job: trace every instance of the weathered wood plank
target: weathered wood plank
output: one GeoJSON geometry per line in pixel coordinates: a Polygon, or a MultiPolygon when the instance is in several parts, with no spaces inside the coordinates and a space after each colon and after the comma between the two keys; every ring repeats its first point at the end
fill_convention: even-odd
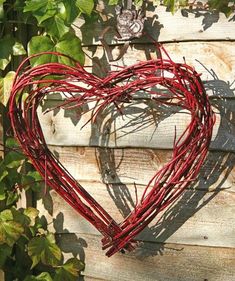
{"type": "MultiPolygon", "coordinates": [[[[131,184],[135,183],[139,185],[146,185],[156,172],[168,162],[169,162],[172,156],[172,151],[168,150],[140,149],[117,149],[85,147],[59,147],[51,146],[50,149],[54,154],[72,175],[76,179],[79,181],[88,181],[113,184],[117,183],[126,184],[131,184]]],[[[235,191],[235,154],[233,153],[211,151],[208,155],[205,163],[196,181],[191,187],[196,189],[213,190],[217,188],[235,191]]]]}
{"type": "Polygon", "coordinates": [[[0,281],[4,281],[5,280],[4,275],[4,273],[1,269],[0,272],[0,281]]]}
{"type": "MultiPolygon", "coordinates": [[[[42,126],[47,143],[51,145],[72,146],[85,146],[116,147],[136,147],[162,149],[172,149],[175,136],[175,128],[177,139],[183,133],[190,121],[190,115],[186,111],[160,106],[147,101],[144,103],[137,101],[126,105],[123,109],[123,116],[112,105],[110,109],[104,110],[97,116],[96,120],[85,125],[90,119],[92,115],[90,111],[81,115],[81,109],[65,110],[53,110],[45,114],[42,113],[49,108],[53,108],[59,103],[53,99],[45,102],[44,106],[39,111],[39,119],[42,126]]],[[[235,99],[219,100],[214,101],[214,109],[217,111],[212,142],[209,148],[224,151],[234,151],[235,147],[235,139],[234,135],[235,129],[235,99]]]]}
{"type": "Polygon", "coordinates": [[[84,273],[84,281],[96,279],[118,281],[120,280],[127,281],[133,280],[138,281],[194,281],[202,280],[225,281],[233,281],[235,274],[235,249],[224,248],[206,247],[191,246],[179,244],[159,244],[145,243],[138,249],[134,252],[129,254],[123,254],[117,253],[114,257],[108,258],[101,252],[101,248],[99,238],[91,235],[77,236],[73,234],[66,234],[58,238],[59,244],[65,252],[73,251],[73,255],[77,255],[84,260],[86,265],[84,273]]]}
{"type": "MultiPolygon", "coordinates": [[[[173,16],[170,12],[166,12],[166,8],[162,6],[154,6],[153,3],[148,3],[146,11],[145,31],[150,34],[157,40],[161,42],[168,41],[209,40],[235,40],[235,34],[233,18],[234,14],[233,14],[227,19],[224,14],[220,13],[204,11],[199,9],[192,11],[187,10],[177,11],[173,16]]],[[[107,25],[116,26],[114,6],[109,8],[103,4],[102,1],[99,1],[98,9],[101,13],[102,20],[95,22],[85,24],[83,20],[78,19],[75,25],[81,28],[76,28],[76,32],[82,39],[84,45],[100,44],[99,36],[107,25]]],[[[109,32],[106,36],[109,43],[116,43],[113,39],[114,32],[109,32]]],[[[150,38],[144,37],[143,38],[134,40],[137,42],[149,42],[150,38]]]]}
{"type": "MultiPolygon", "coordinates": [[[[235,95],[233,84],[235,77],[234,75],[235,71],[235,53],[234,42],[183,42],[179,43],[171,43],[163,45],[173,61],[184,63],[184,57],[187,64],[192,66],[196,69],[198,73],[201,73],[201,78],[204,82],[208,95],[212,96],[227,97],[234,97],[235,95]]],[[[88,70],[100,76],[106,76],[107,71],[111,70],[118,70],[118,66],[130,66],[140,61],[144,61],[156,57],[156,47],[152,44],[135,44],[128,48],[127,53],[119,60],[113,63],[108,63],[103,47],[99,46],[91,46],[83,49],[90,56],[86,56],[85,66],[89,66],[88,70]]],[[[114,47],[113,53],[114,57],[118,55],[119,51],[119,46],[114,47]]]]}
{"type": "MultiPolygon", "coordinates": [[[[157,223],[159,217],[154,220],[137,238],[145,241],[158,242],[179,243],[183,244],[213,246],[222,247],[235,247],[235,219],[234,215],[235,209],[235,194],[227,191],[219,191],[219,189],[213,192],[187,190],[182,196],[171,208],[166,210],[162,216],[161,223],[157,223]]],[[[38,207],[43,215],[48,219],[49,223],[52,222],[51,227],[55,229],[57,233],[64,233],[69,232],[81,234],[91,234],[100,235],[97,230],[86,221],[75,211],[68,205],[52,190],[51,197],[47,195],[38,203],[38,207]]],[[[115,220],[120,222],[134,207],[136,200],[134,185],[107,185],[89,182],[81,183],[86,189],[108,212],[115,220]]],[[[143,191],[143,186],[137,186],[137,192],[139,200],[143,191]]]]}

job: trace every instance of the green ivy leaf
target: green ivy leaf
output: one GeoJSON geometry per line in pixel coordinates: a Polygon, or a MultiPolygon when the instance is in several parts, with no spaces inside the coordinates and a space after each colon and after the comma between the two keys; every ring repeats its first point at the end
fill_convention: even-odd
{"type": "Polygon", "coordinates": [[[230,7],[228,6],[231,1],[227,0],[209,0],[208,2],[209,8],[213,10],[214,9],[223,13],[228,17],[232,12],[232,7],[230,7]]]}
{"type": "Polygon", "coordinates": [[[109,0],[108,4],[111,5],[117,5],[119,1],[120,0],[109,0]]]}
{"type": "Polygon", "coordinates": [[[18,193],[14,191],[7,191],[7,198],[6,205],[9,206],[13,204],[17,201],[18,201],[19,197],[18,193]]]}
{"type": "Polygon", "coordinates": [[[3,70],[4,70],[11,60],[12,50],[15,42],[13,37],[12,37],[8,35],[0,39],[0,69],[3,70]]]}
{"type": "MultiPolygon", "coordinates": [[[[30,55],[35,54],[42,52],[49,51],[56,51],[68,55],[76,60],[77,60],[82,64],[84,63],[85,57],[81,47],[81,42],[79,38],[75,35],[72,33],[68,33],[64,36],[63,36],[61,40],[56,43],[53,42],[49,37],[45,36],[39,36],[33,37],[30,41],[28,45],[28,51],[30,55]]],[[[57,61],[68,64],[72,64],[71,63],[68,59],[51,55],[43,55],[36,58],[31,59],[31,64],[34,66],[45,63],[52,62],[57,62],[57,61]]]]}
{"type": "Polygon", "coordinates": [[[0,103],[1,103],[5,106],[6,106],[9,99],[13,82],[15,76],[15,72],[13,71],[9,71],[4,78],[0,78],[0,103]]]}
{"type": "Polygon", "coordinates": [[[6,209],[1,212],[0,213],[0,220],[4,222],[7,221],[13,220],[13,215],[11,210],[10,209],[6,209]]]}
{"type": "Polygon", "coordinates": [[[143,5],[143,0],[135,0],[134,2],[135,6],[140,7],[143,5]]]}
{"type": "Polygon", "coordinates": [[[36,208],[30,207],[26,208],[24,211],[24,215],[25,215],[30,218],[30,224],[31,226],[35,224],[35,219],[38,217],[39,213],[39,212],[36,208]]]}
{"type": "Polygon", "coordinates": [[[2,22],[4,18],[4,10],[3,3],[2,5],[0,1],[0,22],[2,22]]]}
{"type": "Polygon", "coordinates": [[[84,271],[84,263],[79,260],[76,258],[71,258],[63,265],[58,269],[56,269],[56,273],[54,279],[54,281],[61,281],[59,280],[68,281],[76,281],[78,278],[79,274],[83,269],[84,271]]]}
{"type": "Polygon", "coordinates": [[[71,25],[76,18],[77,18],[78,14],[78,9],[74,0],[64,0],[63,3],[65,7],[65,16],[64,21],[65,19],[66,24],[71,25]]]}
{"type": "Polygon", "coordinates": [[[32,264],[31,268],[35,267],[40,261],[44,264],[53,266],[57,266],[62,258],[62,254],[60,248],[56,245],[54,235],[50,233],[49,235],[36,237],[30,240],[29,244],[28,245],[28,253],[32,260],[32,264]]]}
{"type": "Polygon", "coordinates": [[[21,43],[17,41],[15,41],[15,44],[13,46],[13,55],[16,56],[22,55],[26,54],[26,52],[22,44],[23,43],[21,43]]]}
{"type": "Polygon", "coordinates": [[[32,12],[32,14],[37,20],[40,25],[43,21],[44,21],[54,16],[57,12],[57,5],[58,5],[55,1],[45,0],[28,0],[26,1],[25,2],[25,6],[23,11],[26,12],[32,12]]]}
{"type": "Polygon", "coordinates": [[[45,21],[41,24],[45,29],[49,35],[50,35],[57,38],[58,39],[62,37],[65,33],[69,32],[70,28],[67,26],[66,26],[64,21],[60,16],[56,15],[54,17],[49,19],[45,21]]]}
{"type": "Polygon", "coordinates": [[[5,200],[6,196],[5,190],[6,188],[6,186],[4,182],[0,182],[0,201],[5,200]]]}
{"type": "Polygon", "coordinates": [[[53,281],[53,279],[52,279],[50,274],[46,272],[42,272],[40,275],[36,276],[30,275],[32,276],[28,276],[23,280],[26,281],[53,281]]]}
{"type": "MultiPolygon", "coordinates": [[[[5,146],[8,148],[19,148],[19,145],[16,139],[14,138],[9,137],[9,138],[6,139],[5,146]]],[[[15,75],[15,72],[14,73],[15,75]]]]}
{"type": "Polygon", "coordinates": [[[15,151],[10,151],[12,152],[7,153],[4,159],[4,163],[7,168],[19,168],[17,167],[21,166],[22,160],[25,160],[26,158],[27,157],[22,154],[15,151]]]}
{"type": "Polygon", "coordinates": [[[163,3],[167,8],[167,10],[174,14],[180,7],[184,7],[188,5],[188,0],[164,0],[163,3]]]}
{"type": "Polygon", "coordinates": [[[0,268],[2,268],[3,267],[5,263],[7,258],[11,255],[12,249],[11,247],[6,244],[2,244],[0,247],[0,268]]]}
{"type": "Polygon", "coordinates": [[[0,182],[8,175],[8,171],[6,169],[5,171],[5,166],[1,166],[0,169],[0,182]]]}
{"type": "MultiPolygon", "coordinates": [[[[78,61],[82,64],[84,64],[85,58],[84,53],[82,50],[81,43],[80,39],[73,34],[71,33],[67,33],[56,45],[56,51],[67,55],[78,61]]],[[[59,58],[59,62],[66,64],[69,64],[69,60],[65,58],[61,57],[59,58]]]]}
{"type": "Polygon", "coordinates": [[[15,38],[10,35],[7,35],[0,39],[0,69],[3,71],[10,62],[13,54],[14,55],[22,55],[26,53],[21,43],[15,40],[15,38]]]}
{"type": "MultiPolygon", "coordinates": [[[[55,51],[55,45],[54,43],[49,37],[45,36],[35,36],[33,37],[32,37],[28,44],[28,51],[29,55],[37,54],[42,52],[51,51],[55,51]]],[[[43,55],[38,57],[37,57],[30,60],[31,64],[34,66],[35,66],[46,63],[52,62],[56,62],[56,57],[51,55],[43,55]]]]}
{"type": "Polygon", "coordinates": [[[11,210],[7,209],[0,213],[0,244],[6,244],[11,247],[20,237],[23,234],[24,230],[23,226],[19,223],[14,221],[13,218],[13,216],[11,210]]]}
{"type": "Polygon", "coordinates": [[[30,225],[30,218],[27,216],[20,210],[13,208],[11,210],[12,212],[14,221],[20,223],[22,226],[27,227],[30,225]]]}
{"type": "Polygon", "coordinates": [[[78,0],[76,1],[76,5],[80,10],[81,12],[86,14],[89,15],[90,15],[94,7],[94,1],[92,0],[78,0]]]}

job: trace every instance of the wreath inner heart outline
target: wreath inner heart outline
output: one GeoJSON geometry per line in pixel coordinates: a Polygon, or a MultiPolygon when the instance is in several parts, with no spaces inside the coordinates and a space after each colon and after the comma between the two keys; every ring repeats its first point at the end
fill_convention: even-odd
{"type": "Polygon", "coordinates": [[[9,104],[9,115],[14,133],[24,152],[31,160],[34,166],[45,180],[46,184],[52,188],[88,221],[98,229],[103,236],[102,243],[103,249],[107,249],[106,255],[111,256],[122,249],[133,250],[135,245],[135,236],[143,230],[153,219],[160,212],[175,201],[196,177],[206,157],[211,139],[215,117],[199,75],[194,69],[186,64],[175,63],[169,58],[144,61],[117,71],[111,72],[103,79],[89,73],[79,63],[75,62],[73,67],[59,63],[47,63],[33,67],[27,66],[29,59],[49,54],[68,59],[65,55],[52,52],[45,52],[25,59],[19,67],[13,84],[9,104]],[[93,108],[92,119],[94,121],[98,113],[106,108],[108,104],[113,104],[122,115],[121,107],[123,103],[131,101],[135,92],[148,92],[152,101],[170,106],[178,106],[190,112],[191,116],[191,121],[181,136],[173,143],[172,159],[151,178],[134,210],[120,223],[116,222],[108,213],[72,176],[50,151],[47,146],[36,110],[45,97],[56,92],[63,92],[67,95],[65,101],[57,107],[67,109],[81,106],[95,101],[97,107],[93,108]],[[168,91],[160,91],[156,86],[166,89],[168,91]]]}

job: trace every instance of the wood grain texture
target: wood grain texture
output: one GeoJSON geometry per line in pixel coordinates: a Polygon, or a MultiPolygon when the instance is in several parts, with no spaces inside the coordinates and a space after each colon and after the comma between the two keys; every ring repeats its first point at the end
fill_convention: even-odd
{"type": "MultiPolygon", "coordinates": [[[[66,110],[53,110],[44,115],[44,113],[48,108],[52,108],[58,105],[58,101],[50,100],[45,102],[44,106],[39,111],[39,119],[43,129],[46,141],[49,145],[74,146],[85,146],[116,147],[135,147],[165,149],[172,149],[176,131],[176,136],[179,137],[186,128],[190,121],[190,114],[184,111],[180,111],[172,107],[157,106],[156,104],[148,101],[144,103],[138,101],[127,105],[123,108],[124,116],[116,111],[111,104],[111,108],[104,110],[97,116],[96,120],[85,125],[91,118],[91,111],[81,114],[81,108],[66,110]]],[[[213,102],[216,113],[216,123],[214,127],[213,136],[210,148],[223,151],[234,151],[235,147],[235,99],[217,100],[213,102]]]]}
{"type": "MultiPolygon", "coordinates": [[[[153,5],[152,1],[149,1],[146,11],[146,19],[144,31],[150,34],[157,40],[161,42],[167,41],[210,40],[234,40],[235,38],[234,21],[233,14],[227,19],[224,14],[220,13],[204,11],[199,9],[192,11],[186,9],[181,12],[179,9],[173,16],[170,12],[166,12],[166,7],[153,5]]],[[[97,22],[86,23],[79,18],[75,24],[77,27],[76,32],[82,39],[84,45],[91,45],[100,44],[99,37],[104,28],[109,25],[114,26],[116,25],[114,6],[112,7],[107,7],[102,2],[104,1],[99,1],[98,9],[101,13],[101,18],[104,19],[97,22]]],[[[113,38],[115,32],[111,32],[107,33],[106,37],[109,43],[115,44],[117,42],[113,38]]],[[[136,39],[135,42],[149,42],[150,38],[143,37],[140,39],[136,39]]]]}
{"type": "MultiPolygon", "coordinates": [[[[81,130],[82,126],[90,119],[89,113],[82,115],[81,114],[89,109],[85,107],[73,110],[61,111],[55,110],[45,115],[40,113],[40,118],[46,137],[48,144],[57,145],[125,147],[133,146],[137,147],[160,148],[172,148],[174,136],[175,125],[179,136],[190,120],[190,116],[179,109],[165,106],[158,106],[151,101],[145,101],[138,99],[132,103],[126,105],[124,110],[125,118],[124,118],[114,110],[112,120],[109,120],[107,111],[103,111],[95,124],[89,124],[81,130]],[[131,141],[133,139],[137,140],[135,142],[131,141]]],[[[235,66],[235,49],[232,42],[223,43],[213,42],[207,43],[199,42],[191,43],[171,44],[167,45],[167,49],[174,60],[181,60],[184,54],[188,64],[195,66],[198,71],[202,73],[202,78],[204,81],[207,92],[211,97],[211,101],[217,113],[217,124],[214,131],[214,140],[210,147],[214,149],[229,150],[233,151],[235,142],[234,137],[234,98],[234,89],[232,84],[234,80],[235,66]]],[[[143,60],[149,57],[149,51],[153,53],[153,45],[142,45],[132,50],[130,48],[125,58],[116,63],[120,65],[129,65],[139,60],[143,60]]],[[[87,59],[87,65],[94,66],[90,71],[102,73],[94,65],[98,58],[104,67],[106,63],[102,47],[92,47],[88,50],[93,56],[93,60],[87,59]]],[[[49,100],[44,103],[41,113],[49,108],[53,108],[58,102],[60,95],[55,94],[49,97],[52,101],[49,100]]]]}
{"type": "MultiPolygon", "coordinates": [[[[199,190],[195,191],[190,190],[186,191],[172,207],[167,209],[162,215],[160,222],[158,224],[159,216],[151,222],[149,226],[140,234],[138,235],[138,239],[150,242],[162,242],[209,246],[224,247],[235,247],[235,219],[234,215],[235,209],[235,192],[221,191],[219,189],[212,192],[199,190]]],[[[57,233],[67,233],[88,234],[100,235],[98,231],[92,226],[67,204],[53,191],[49,195],[44,195],[38,204],[38,207],[48,220],[52,229],[55,229],[57,233]]],[[[86,189],[108,212],[116,221],[120,222],[134,207],[136,200],[134,185],[117,185],[119,184],[108,185],[89,182],[81,183],[86,189]]],[[[140,200],[144,187],[137,185],[137,189],[138,199],[140,200]]]]}
{"type": "MultiPolygon", "coordinates": [[[[85,147],[61,147],[49,146],[52,152],[72,175],[77,181],[82,181],[115,184],[130,184],[147,185],[149,181],[157,171],[170,161],[172,154],[172,150],[138,149],[132,148],[121,149],[117,149],[85,147]]],[[[201,189],[205,190],[226,189],[231,191],[235,191],[235,154],[233,153],[210,151],[197,179],[194,184],[191,185],[191,188],[201,189]]]]}
{"type": "Polygon", "coordinates": [[[71,252],[85,261],[86,265],[85,271],[83,272],[85,281],[101,280],[124,281],[128,281],[132,280],[139,281],[195,281],[201,280],[226,281],[233,281],[235,274],[235,249],[210,247],[205,247],[191,246],[179,244],[160,244],[145,243],[133,253],[129,254],[117,254],[109,259],[101,253],[99,238],[92,235],[77,236],[73,234],[68,234],[60,236],[59,240],[60,245],[65,252],[71,252]]]}
{"type": "MultiPolygon", "coordinates": [[[[201,78],[204,82],[208,95],[216,97],[235,97],[234,87],[232,84],[235,78],[234,74],[235,72],[235,53],[234,42],[182,42],[178,43],[173,43],[163,44],[164,47],[169,54],[172,60],[176,62],[183,63],[185,62],[195,68],[197,72],[201,74],[201,78]]],[[[153,44],[133,44],[128,49],[126,54],[118,61],[111,63],[107,61],[106,55],[102,46],[93,46],[85,47],[84,51],[90,56],[86,56],[85,65],[88,66],[87,70],[100,76],[106,76],[108,70],[118,70],[120,66],[130,66],[140,61],[144,61],[152,58],[156,58],[156,46],[153,44]]],[[[113,53],[114,57],[118,56],[121,46],[114,46],[113,53]]],[[[234,26],[233,29],[235,31],[234,26]]]]}

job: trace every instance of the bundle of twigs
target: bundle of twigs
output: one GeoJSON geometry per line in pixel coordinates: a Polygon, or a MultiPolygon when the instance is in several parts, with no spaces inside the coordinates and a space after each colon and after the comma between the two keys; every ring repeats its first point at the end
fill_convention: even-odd
{"type": "Polygon", "coordinates": [[[57,53],[48,52],[30,57],[23,61],[17,71],[11,93],[9,104],[9,113],[14,133],[24,151],[45,180],[46,184],[54,189],[76,210],[103,234],[103,249],[108,249],[106,254],[110,256],[122,249],[132,250],[135,236],[145,228],[153,219],[159,213],[178,198],[186,188],[197,176],[206,156],[211,139],[215,117],[199,75],[193,68],[184,63],[175,63],[168,57],[144,61],[117,71],[110,72],[106,78],[102,79],[88,72],[80,65],[70,66],[59,63],[48,63],[32,67],[28,66],[28,61],[35,57],[50,54],[57,56],[64,56],[57,53]],[[41,102],[46,96],[56,92],[64,92],[66,97],[65,101],[57,107],[79,107],[85,104],[95,101],[97,105],[93,110],[93,118],[108,105],[114,104],[121,113],[120,104],[130,100],[137,91],[148,93],[151,99],[164,104],[181,107],[191,113],[191,121],[181,136],[174,140],[172,158],[162,169],[157,172],[149,182],[141,198],[131,213],[119,225],[104,209],[71,175],[55,157],[47,147],[37,114],[37,109],[41,102]],[[167,89],[167,91],[156,90],[156,87],[167,89]]]}

